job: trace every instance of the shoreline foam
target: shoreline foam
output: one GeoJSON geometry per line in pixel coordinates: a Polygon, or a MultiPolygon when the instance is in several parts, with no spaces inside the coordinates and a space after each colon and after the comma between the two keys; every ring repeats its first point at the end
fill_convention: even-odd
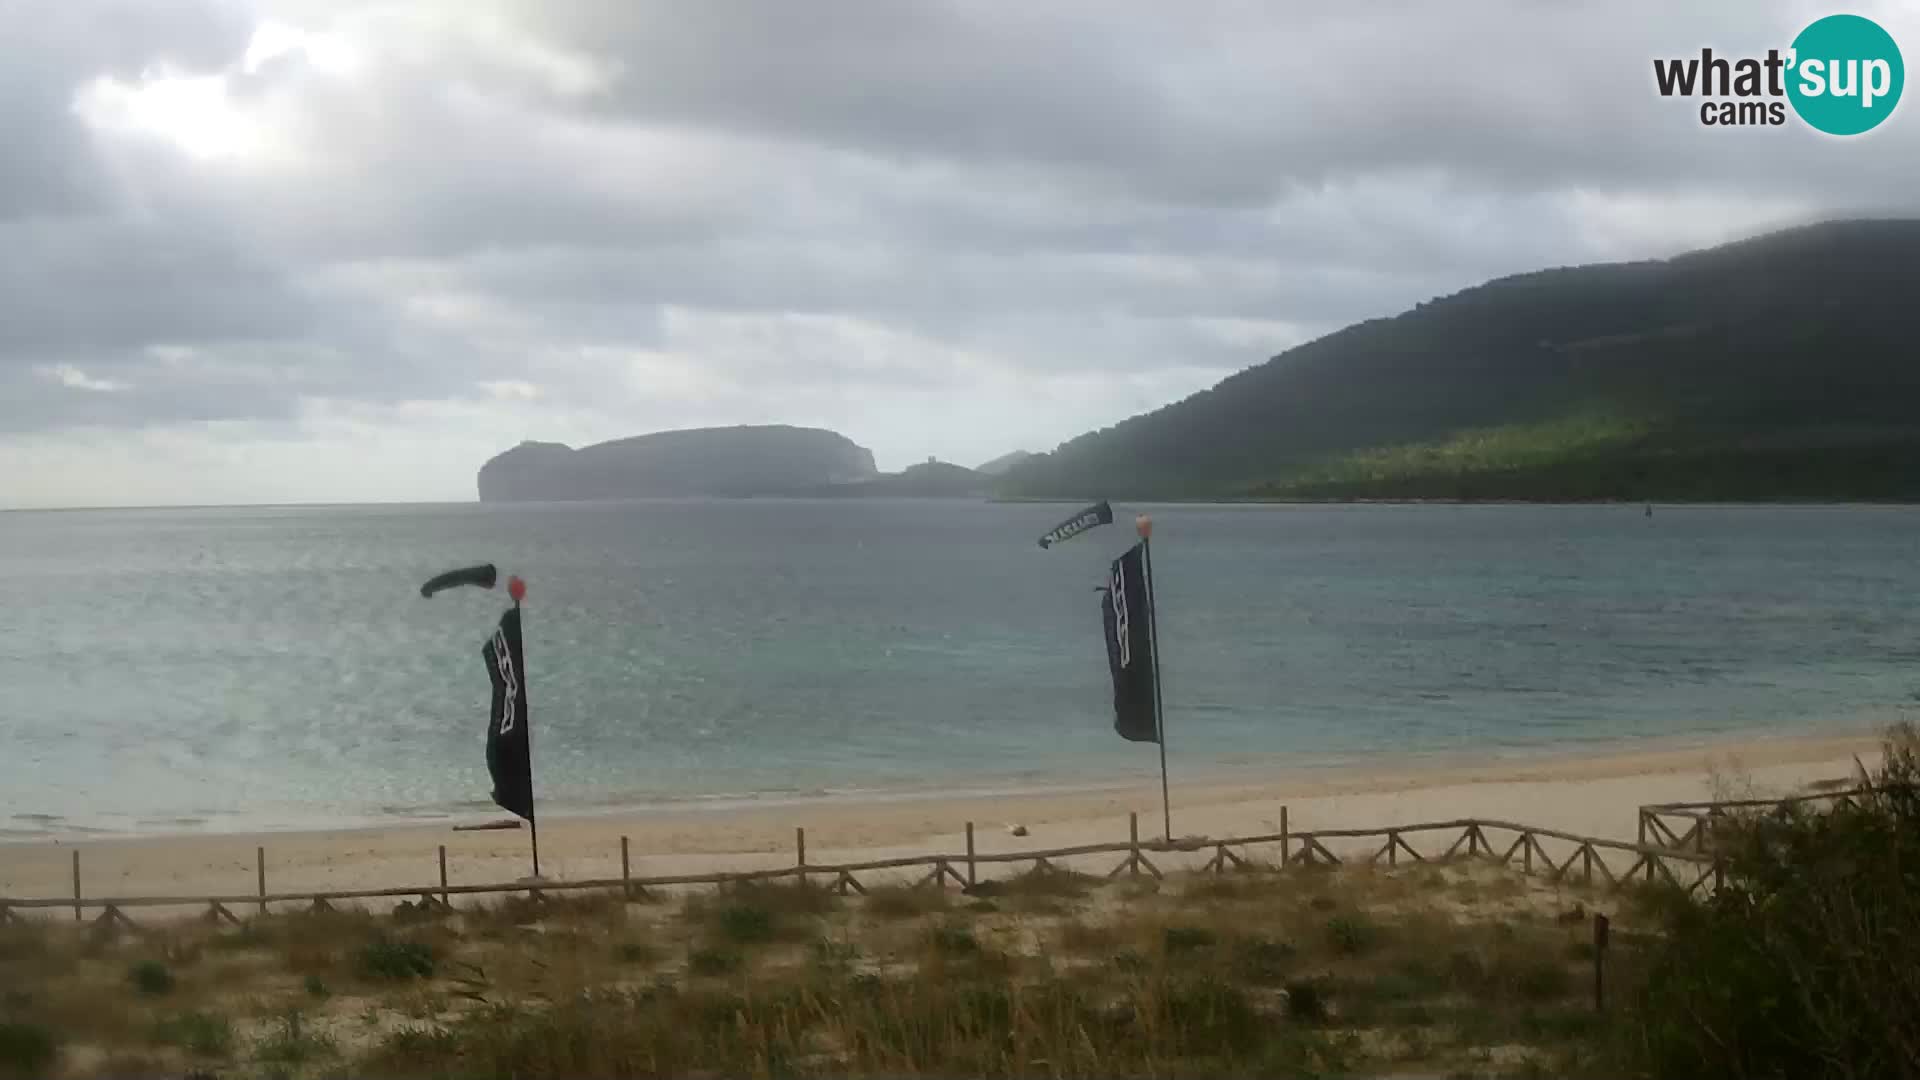
{"type": "MultiPolygon", "coordinates": [[[[1430,776],[1495,767],[1508,771],[1530,765],[1748,747],[1862,740],[1876,744],[1893,718],[1878,714],[1872,724],[1858,717],[1791,731],[1768,727],[1620,738],[1588,738],[1488,744],[1478,749],[1442,748],[1401,751],[1257,752],[1183,759],[1176,748],[1171,761],[1176,803],[1182,786],[1208,789],[1327,783],[1330,778],[1352,778],[1363,785],[1384,775],[1430,776]]],[[[542,821],[673,818],[739,811],[777,811],[837,807],[1109,795],[1151,786],[1157,803],[1159,775],[1153,764],[1121,770],[943,775],[929,785],[860,787],[842,783],[793,788],[584,800],[540,796],[542,821]]],[[[260,837],[468,825],[506,816],[487,799],[468,799],[456,804],[384,805],[371,811],[329,812],[305,807],[257,817],[210,809],[195,817],[142,817],[123,825],[20,810],[0,826],[0,861],[9,845],[39,842],[136,841],[189,837],[253,836],[260,837]]]]}

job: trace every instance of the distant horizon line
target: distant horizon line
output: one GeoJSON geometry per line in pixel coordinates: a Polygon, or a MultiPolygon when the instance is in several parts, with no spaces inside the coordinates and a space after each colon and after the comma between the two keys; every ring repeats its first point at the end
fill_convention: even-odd
{"type": "Polygon", "coordinates": [[[0,506],[0,513],[31,513],[184,510],[306,508],[372,506],[431,506],[471,504],[479,505],[478,497],[470,499],[426,499],[346,501],[326,500],[306,502],[166,503],[122,504],[92,504],[57,506],[0,506]]]}
{"type": "MultiPolygon", "coordinates": [[[[1541,507],[1640,506],[1670,508],[1787,507],[1910,508],[1920,504],[1920,497],[1861,499],[1835,499],[1786,496],[1715,500],[1669,500],[1634,498],[1542,500],[1513,498],[1491,499],[1401,498],[1294,498],[1220,497],[1185,499],[1167,497],[1135,499],[1118,496],[1111,500],[1141,506],[1322,507],[1333,506],[1537,506],[1541,507]]],[[[724,501],[796,501],[845,502],[842,498],[780,495],[759,496],[681,495],[574,500],[485,501],[480,499],[335,501],[295,502],[149,504],[0,507],[0,514],[138,512],[198,510],[235,510],[436,507],[459,506],[562,506],[651,502],[724,501]]],[[[1086,496],[870,496],[858,501],[953,502],[974,501],[990,504],[1079,504],[1088,500],[1086,496]]]]}

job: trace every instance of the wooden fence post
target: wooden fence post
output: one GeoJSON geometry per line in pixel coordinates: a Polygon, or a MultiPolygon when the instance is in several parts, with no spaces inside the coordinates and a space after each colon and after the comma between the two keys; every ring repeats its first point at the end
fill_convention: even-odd
{"type": "Polygon", "coordinates": [[[629,838],[623,834],[620,839],[621,863],[621,874],[623,886],[623,898],[630,901],[633,896],[631,883],[629,838]]]}
{"type": "Polygon", "coordinates": [[[977,883],[975,853],[976,855],[974,823],[968,820],[965,829],[967,864],[967,879],[968,887],[972,888],[977,883]]]}
{"type": "Polygon", "coordinates": [[[256,846],[256,875],[258,902],[258,914],[263,915],[267,914],[266,889],[264,863],[264,846],[256,846]]]}
{"type": "Polygon", "coordinates": [[[797,865],[800,869],[798,876],[799,884],[804,888],[809,884],[809,878],[805,871],[806,861],[806,852],[804,827],[796,827],[795,831],[796,835],[797,865]]]}
{"type": "Polygon", "coordinates": [[[77,922],[82,920],[82,895],[80,861],[80,851],[76,848],[71,851],[74,920],[77,922]]]}
{"type": "Polygon", "coordinates": [[[438,846],[438,868],[441,891],[440,899],[443,907],[450,907],[450,894],[448,890],[448,877],[446,848],[444,844],[438,846]]]}
{"type": "Polygon", "coordinates": [[[1288,807],[1284,805],[1281,808],[1280,826],[1281,838],[1281,867],[1286,868],[1290,862],[1290,832],[1288,807]]]}
{"type": "Polygon", "coordinates": [[[1595,912],[1593,924],[1594,973],[1594,1005],[1596,1013],[1604,1010],[1604,961],[1609,942],[1609,920],[1605,915],[1595,912]]]}
{"type": "Polygon", "coordinates": [[[1129,819],[1130,840],[1129,841],[1130,851],[1128,864],[1130,876],[1138,877],[1140,872],[1139,863],[1140,856],[1137,821],[1137,812],[1130,812],[1129,819]]]}

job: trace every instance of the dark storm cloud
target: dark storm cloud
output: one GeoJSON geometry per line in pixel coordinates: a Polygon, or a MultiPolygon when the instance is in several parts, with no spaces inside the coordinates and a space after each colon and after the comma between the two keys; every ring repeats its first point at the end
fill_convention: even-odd
{"type": "Polygon", "coordinates": [[[857,0],[774,6],[755,0],[716,0],[691,7],[662,0],[615,4],[564,0],[525,7],[528,21],[619,75],[589,106],[626,118],[697,125],[902,158],[1059,168],[1093,188],[1132,192],[1158,205],[1261,205],[1297,184],[1312,185],[1404,167],[1434,168],[1510,190],[1567,184],[1605,185],[1743,179],[1757,189],[1802,191],[1866,174],[1880,185],[1898,178],[1902,164],[1886,153],[1850,161],[1835,155],[1782,155],[1779,141],[1728,139],[1703,145],[1698,123],[1682,109],[1652,110],[1651,57],[1688,54],[1709,43],[1728,53],[1777,47],[1820,11],[1801,4],[1539,4],[1478,0],[1454,4],[1278,5],[1268,3],[1120,4],[1090,0],[1043,5],[953,2],[876,5],[857,0]]]}
{"type": "MultiPolygon", "coordinates": [[[[1690,106],[1653,93],[1652,57],[1778,46],[1820,11],[1803,4],[1534,4],[1520,0],[1352,5],[1064,3],[491,0],[395,5],[309,0],[161,4],[72,0],[0,36],[0,249],[0,437],[81,426],[110,430],[224,419],[293,422],[317,400],[337,411],[454,402],[522,423],[614,434],[633,424],[938,413],[875,431],[871,441],[917,459],[912,440],[947,438],[983,459],[1012,442],[1038,448],[1190,389],[1318,333],[1506,273],[1595,259],[1655,256],[1812,216],[1914,210],[1920,131],[1909,103],[1883,132],[1845,143],[1801,131],[1705,131],[1690,106]],[[990,394],[1070,403],[1009,434],[990,394]]],[[[1889,7],[1863,9],[1912,40],[1920,21],[1889,7]]]]}

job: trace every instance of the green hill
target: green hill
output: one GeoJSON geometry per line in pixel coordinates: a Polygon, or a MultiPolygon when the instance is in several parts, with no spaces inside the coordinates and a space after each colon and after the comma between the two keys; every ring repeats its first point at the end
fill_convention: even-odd
{"type": "Polygon", "coordinates": [[[1012,469],[999,486],[1002,494],[1035,497],[1605,499],[1916,498],[1920,488],[1920,220],[1838,222],[1781,232],[1665,260],[1553,269],[1501,279],[1301,345],[1180,402],[1078,438],[1012,469]]]}
{"type": "Polygon", "coordinates": [[[780,425],[668,430],[574,449],[559,443],[524,442],[488,460],[476,477],[481,502],[561,501],[663,497],[784,495],[819,485],[853,483],[878,476],[872,453],[833,431],[780,425]]]}

